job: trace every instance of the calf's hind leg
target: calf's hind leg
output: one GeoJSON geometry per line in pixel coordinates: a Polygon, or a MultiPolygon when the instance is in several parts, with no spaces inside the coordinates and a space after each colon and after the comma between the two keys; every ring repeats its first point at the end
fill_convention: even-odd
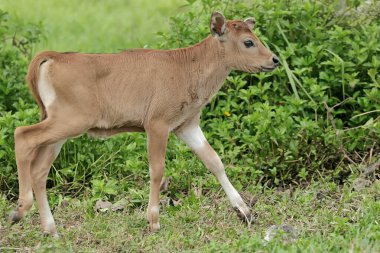
{"type": "Polygon", "coordinates": [[[40,215],[41,227],[43,234],[57,236],[57,232],[54,220],[48,202],[46,190],[46,185],[48,174],[50,170],[52,164],[57,157],[63,144],[66,141],[62,140],[57,142],[57,143],[45,146],[39,148],[38,154],[32,164],[31,168],[32,186],[35,196],[37,202],[38,208],[40,215]]]}
{"type": "Polygon", "coordinates": [[[48,119],[35,125],[17,128],[15,134],[16,160],[19,172],[20,192],[19,203],[10,218],[15,221],[25,215],[27,210],[24,206],[27,202],[29,208],[32,204],[32,199],[26,199],[30,202],[25,201],[26,197],[30,196],[32,188],[36,198],[41,219],[41,225],[42,231],[46,234],[56,235],[56,231],[54,221],[48,203],[46,193],[46,181],[48,173],[52,163],[56,158],[63,143],[66,138],[78,135],[86,131],[88,129],[82,126],[82,121],[78,118],[70,122],[65,122],[53,121],[48,119]],[[20,209],[20,202],[22,206],[20,209]]]}
{"type": "Polygon", "coordinates": [[[33,198],[31,178],[30,173],[30,169],[31,163],[36,153],[30,150],[25,154],[23,132],[28,127],[17,127],[14,134],[15,145],[15,149],[16,163],[18,172],[19,190],[19,197],[16,208],[14,209],[9,218],[11,223],[17,222],[23,218],[31,208],[33,204],[33,198]],[[20,157],[24,157],[24,159],[17,159],[20,157]]]}

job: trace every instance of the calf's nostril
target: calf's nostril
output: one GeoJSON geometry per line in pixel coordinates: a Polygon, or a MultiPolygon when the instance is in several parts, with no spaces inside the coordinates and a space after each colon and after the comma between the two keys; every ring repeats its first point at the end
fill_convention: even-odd
{"type": "Polygon", "coordinates": [[[279,60],[277,56],[273,56],[273,61],[276,65],[279,64],[279,60]]]}

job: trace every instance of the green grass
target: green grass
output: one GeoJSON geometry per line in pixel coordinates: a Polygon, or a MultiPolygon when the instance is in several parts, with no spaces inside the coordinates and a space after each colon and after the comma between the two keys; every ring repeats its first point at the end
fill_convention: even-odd
{"type": "Polygon", "coordinates": [[[0,3],[0,8],[9,12],[13,18],[28,23],[42,23],[46,30],[46,40],[36,45],[36,52],[43,50],[66,51],[107,52],[116,52],[128,48],[148,46],[155,43],[155,34],[160,31],[167,31],[169,22],[168,24],[169,17],[180,11],[184,1],[180,0],[162,0],[150,1],[146,0],[132,1],[117,0],[109,1],[98,1],[86,0],[82,1],[68,0],[63,1],[55,0],[51,1],[39,0],[2,0],[0,3]]]}
{"type": "MultiPolygon", "coordinates": [[[[259,221],[249,226],[238,220],[222,191],[211,192],[197,197],[193,194],[180,197],[181,204],[177,206],[161,204],[161,221],[162,229],[156,233],[148,233],[146,220],[144,219],[146,205],[129,207],[119,212],[106,212],[98,213],[93,210],[94,203],[85,197],[78,199],[71,199],[63,204],[54,207],[54,214],[60,235],[60,239],[44,238],[39,231],[39,222],[36,208],[19,224],[9,226],[4,218],[9,211],[12,204],[3,196],[0,200],[0,252],[26,251],[39,252],[238,252],[380,252],[380,204],[379,200],[380,188],[380,181],[377,180],[367,187],[358,191],[354,190],[350,183],[340,186],[330,182],[317,182],[301,188],[279,189],[258,189],[254,192],[244,192],[247,201],[254,205],[253,209],[259,221]],[[294,229],[291,236],[284,232],[278,232],[270,242],[263,240],[269,226],[286,224],[294,229]]],[[[167,203],[169,198],[163,193],[161,199],[167,203]]]]}

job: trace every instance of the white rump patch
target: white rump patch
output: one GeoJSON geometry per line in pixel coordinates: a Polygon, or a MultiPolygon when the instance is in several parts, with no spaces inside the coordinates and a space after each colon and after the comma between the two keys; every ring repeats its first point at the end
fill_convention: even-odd
{"type": "Polygon", "coordinates": [[[190,148],[194,150],[198,150],[204,147],[205,143],[206,143],[206,139],[202,131],[199,126],[195,126],[195,127],[184,129],[186,130],[181,131],[178,135],[190,148]]]}
{"type": "Polygon", "coordinates": [[[50,82],[48,75],[48,68],[50,64],[49,60],[40,66],[40,70],[38,82],[38,91],[41,98],[42,102],[47,109],[54,101],[56,97],[56,94],[54,89],[51,83],[50,82]]]}

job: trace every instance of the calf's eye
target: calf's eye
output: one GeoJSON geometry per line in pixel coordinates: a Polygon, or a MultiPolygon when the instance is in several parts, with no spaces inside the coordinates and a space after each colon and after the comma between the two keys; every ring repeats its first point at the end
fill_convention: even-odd
{"type": "Polygon", "coordinates": [[[249,48],[254,46],[254,42],[251,40],[247,40],[243,42],[245,43],[243,44],[247,47],[245,48],[249,48]]]}

